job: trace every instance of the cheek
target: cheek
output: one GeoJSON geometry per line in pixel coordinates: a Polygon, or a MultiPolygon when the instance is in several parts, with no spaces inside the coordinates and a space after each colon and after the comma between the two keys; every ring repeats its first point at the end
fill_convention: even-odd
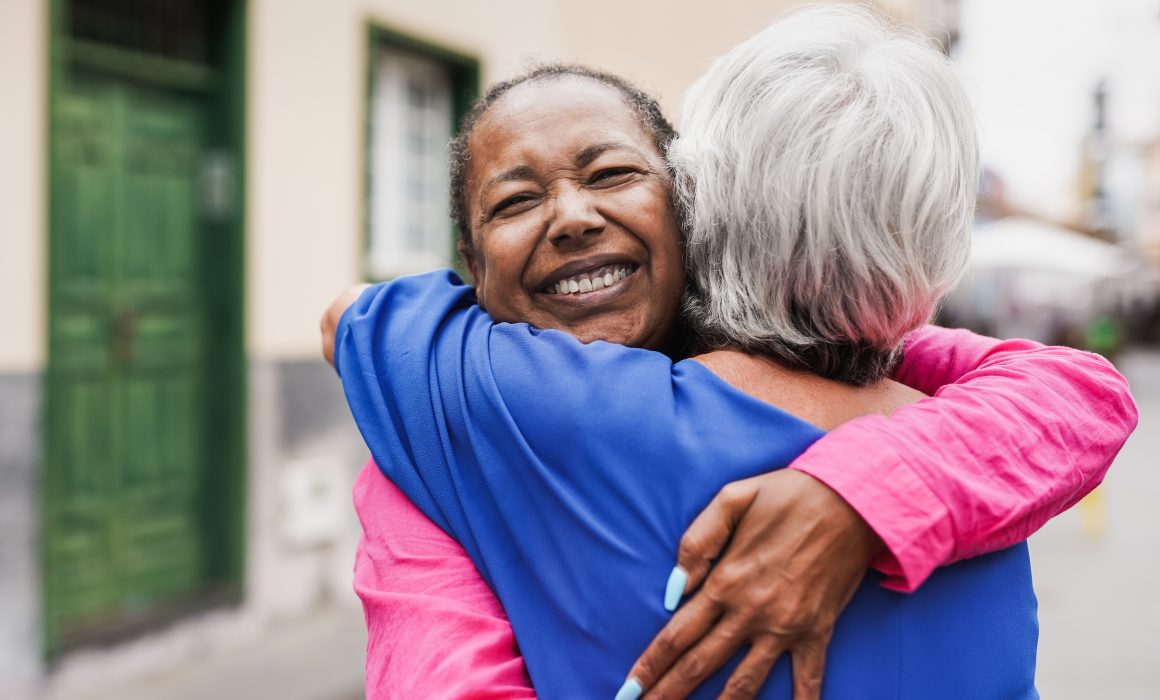
{"type": "Polygon", "coordinates": [[[647,205],[639,208],[640,235],[649,249],[653,268],[660,284],[666,288],[683,288],[684,280],[684,259],[677,225],[667,202],[657,202],[654,198],[647,205]]]}
{"type": "Polygon", "coordinates": [[[663,241],[658,241],[658,245],[653,250],[653,268],[656,302],[655,313],[665,317],[675,317],[678,313],[685,285],[685,272],[682,248],[673,239],[673,235],[666,234],[663,241]]]}
{"type": "Polygon", "coordinates": [[[675,216],[668,198],[667,191],[658,183],[648,183],[624,192],[621,199],[617,203],[617,207],[631,219],[630,227],[653,248],[658,250],[679,244],[679,236],[675,216]]]}
{"type": "Polygon", "coordinates": [[[480,249],[481,256],[486,262],[479,265],[480,274],[477,283],[477,295],[481,304],[494,316],[498,318],[511,310],[520,308],[520,300],[524,292],[522,284],[521,272],[526,261],[526,252],[509,237],[498,231],[490,235],[486,245],[480,249]]]}

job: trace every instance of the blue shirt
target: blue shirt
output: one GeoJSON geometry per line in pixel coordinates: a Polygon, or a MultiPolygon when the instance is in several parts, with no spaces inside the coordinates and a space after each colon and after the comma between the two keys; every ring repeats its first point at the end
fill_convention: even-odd
{"type": "MultiPolygon", "coordinates": [[[[684,529],[726,483],[784,467],[823,434],[818,428],[729,386],[697,361],[674,362],[659,353],[601,342],[582,344],[566,333],[495,322],[477,306],[473,290],[447,270],[371,287],[344,315],[337,331],[335,359],[352,412],[378,466],[423,512],[462,544],[506,609],[538,695],[545,698],[612,698],[630,667],[671,615],[662,608],[663,589],[684,529]]],[[[878,587],[879,576],[871,571],[838,621],[828,654],[822,694],[828,698],[1035,698],[1034,673],[1038,629],[1027,547],[1023,544],[939,570],[914,594],[900,594],[878,587]]],[[[792,698],[789,657],[781,658],[760,694],[762,698],[792,698]]],[[[693,697],[716,698],[740,656],[701,685],[693,697]]]]}

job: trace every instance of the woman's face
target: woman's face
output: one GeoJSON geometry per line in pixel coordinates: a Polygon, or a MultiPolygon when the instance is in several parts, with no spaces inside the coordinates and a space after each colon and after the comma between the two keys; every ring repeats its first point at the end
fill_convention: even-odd
{"type": "Polygon", "coordinates": [[[590,79],[567,77],[521,84],[500,98],[478,123],[470,139],[471,160],[466,192],[475,253],[469,263],[481,305],[498,321],[525,322],[540,328],[565,330],[585,342],[601,339],[631,346],[664,349],[671,338],[684,284],[683,257],[669,195],[669,180],[663,159],[618,92],[590,79]]]}

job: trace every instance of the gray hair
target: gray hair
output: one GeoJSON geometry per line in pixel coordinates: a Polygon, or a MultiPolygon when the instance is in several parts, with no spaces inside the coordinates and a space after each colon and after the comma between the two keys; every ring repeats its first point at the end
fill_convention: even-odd
{"type": "Polygon", "coordinates": [[[686,318],[703,348],[730,347],[770,356],[788,365],[858,386],[885,378],[897,360],[903,336],[930,319],[939,301],[960,279],[969,252],[971,224],[979,174],[976,129],[970,103],[946,58],[923,39],[864,9],[847,6],[808,8],[777,22],[718,59],[690,91],[685,103],[681,134],[669,148],[687,247],[690,286],[685,303],[686,318]]]}

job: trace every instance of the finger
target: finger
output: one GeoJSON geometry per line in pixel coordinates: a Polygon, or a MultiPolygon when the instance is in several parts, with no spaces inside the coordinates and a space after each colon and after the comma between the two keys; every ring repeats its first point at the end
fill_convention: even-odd
{"type": "Polygon", "coordinates": [[[720,554],[742,516],[752,503],[757,493],[756,483],[752,480],[744,480],[727,484],[695,519],[683,535],[678,548],[677,565],[687,573],[685,593],[695,590],[709,570],[711,562],[720,554]]]}
{"type": "Polygon", "coordinates": [[[320,325],[322,350],[322,355],[327,362],[332,365],[334,364],[334,334],[333,329],[328,327],[328,317],[324,316],[320,325]]]}
{"type": "Polygon", "coordinates": [[[731,700],[747,700],[756,696],[784,649],[783,645],[775,638],[769,637],[755,641],[751,649],[732,674],[719,698],[731,700]]]}
{"type": "Polygon", "coordinates": [[[660,677],[664,675],[682,654],[705,635],[719,618],[719,610],[715,604],[705,596],[697,596],[678,611],[652,641],[644,652],[637,660],[629,674],[629,678],[634,678],[642,688],[651,688],[660,677]]]}
{"type": "Polygon", "coordinates": [[[661,676],[653,686],[644,686],[648,690],[646,698],[684,698],[691,694],[705,679],[724,665],[748,640],[742,632],[741,628],[734,623],[723,621],[716,625],[701,639],[679,658],[666,673],[661,676]]]}
{"type": "Polygon", "coordinates": [[[821,687],[824,674],[825,655],[828,640],[802,642],[791,649],[794,691],[794,700],[819,700],[821,696],[821,687]]]}
{"type": "Polygon", "coordinates": [[[361,295],[371,284],[361,284],[349,288],[339,295],[326,310],[320,322],[320,329],[322,336],[322,348],[324,357],[330,365],[334,365],[334,350],[337,327],[344,313],[361,295]]]}

